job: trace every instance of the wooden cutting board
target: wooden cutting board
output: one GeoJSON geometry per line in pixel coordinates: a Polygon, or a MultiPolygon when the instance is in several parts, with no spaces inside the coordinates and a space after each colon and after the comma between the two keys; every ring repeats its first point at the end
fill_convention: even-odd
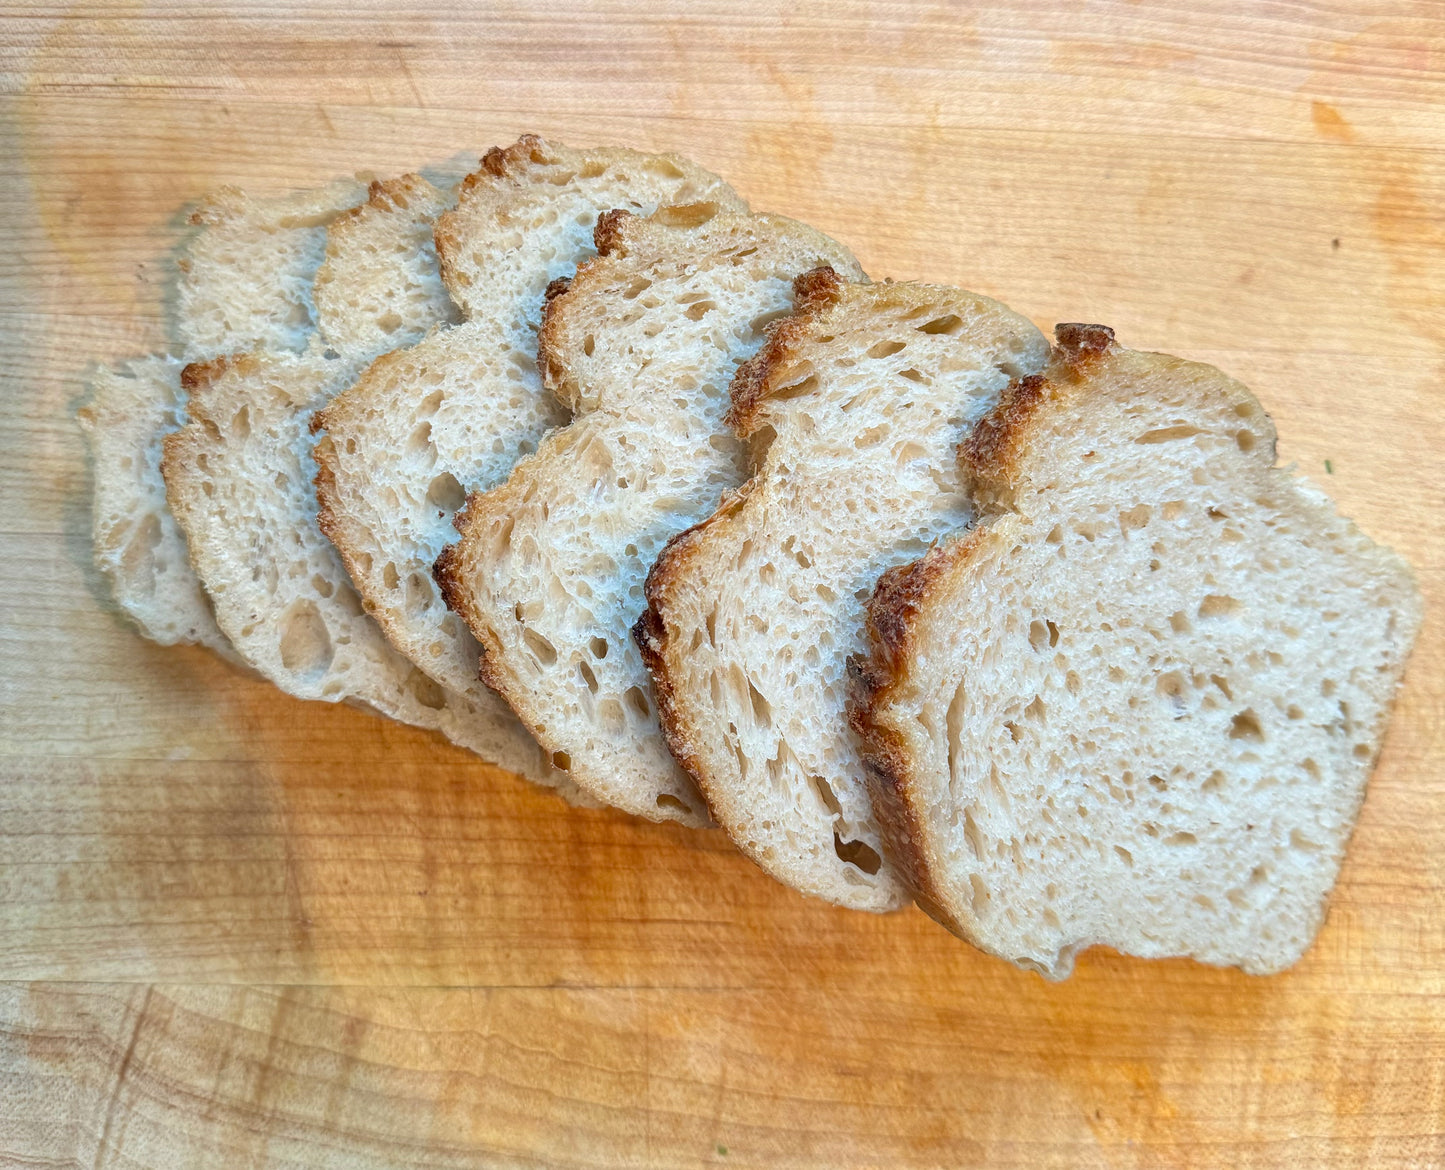
{"type": "Polygon", "coordinates": [[[0,1090],[0,1164],[102,1166],[1412,1166],[1445,1165],[1445,487],[1445,13],[1438,6],[1014,0],[987,5],[565,2],[421,6],[309,2],[259,7],[24,5],[0,12],[0,380],[0,1090]],[[1325,929],[1298,967],[1274,979],[1092,951],[1060,986],[980,956],[915,911],[879,918],[833,910],[776,887],[718,837],[574,809],[423,734],[346,709],[296,702],[198,650],[152,647],[118,618],[88,557],[89,476],[73,414],[93,365],[163,348],[170,263],[182,207],[224,181],[267,192],[348,174],[466,163],[527,129],[575,142],[681,149],[729,178],[755,205],[806,219],[850,244],[873,275],[958,282],[1002,298],[1037,319],[1111,323],[1124,343],[1210,360],[1252,385],[1280,425],[1281,452],[1416,566],[1430,609],[1325,929]]]}

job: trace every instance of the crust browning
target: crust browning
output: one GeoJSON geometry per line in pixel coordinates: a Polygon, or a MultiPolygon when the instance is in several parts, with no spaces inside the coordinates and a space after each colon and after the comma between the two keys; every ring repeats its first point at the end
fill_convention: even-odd
{"type": "Polygon", "coordinates": [[[1055,326],[1056,342],[1047,371],[1012,382],[1000,396],[998,403],[977,423],[971,435],[960,445],[959,458],[962,469],[971,479],[976,506],[985,507],[1004,504],[1019,473],[1020,457],[1029,445],[1032,428],[1044,404],[1056,396],[1063,385],[1078,381],[1114,350],[1114,331],[1105,325],[1064,323],[1055,326]]]}
{"type": "Polygon", "coordinates": [[[670,642],[664,613],[675,585],[698,552],[712,527],[727,523],[739,512],[757,480],[752,478],[738,490],[725,494],[713,515],[668,539],[648,574],[644,587],[646,607],[631,631],[645,665],[652,678],[661,729],[675,759],[697,786],[715,820],[720,820],[702,762],[694,746],[668,663],[670,642]]]}
{"type": "Polygon", "coordinates": [[[894,691],[907,680],[907,668],[916,648],[918,615],[938,587],[983,550],[991,530],[985,522],[945,545],[936,545],[917,561],[889,570],[880,579],[866,611],[871,651],[848,662],[852,697],[847,709],[849,723],[859,738],[867,787],[889,854],[921,909],[951,932],[968,941],[976,941],[966,925],[946,908],[949,901],[941,882],[935,879],[931,855],[925,844],[919,787],[910,764],[910,753],[902,736],[879,717],[892,701],[894,691]]]}
{"type": "Polygon", "coordinates": [[[767,340],[755,355],[738,368],[731,386],[731,406],[725,421],[740,438],[747,438],[757,427],[759,406],[775,388],[774,380],[788,364],[796,347],[807,337],[817,323],[841,298],[845,281],[830,267],[825,265],[801,274],[794,279],[795,306],[793,312],[769,327],[767,340]]]}

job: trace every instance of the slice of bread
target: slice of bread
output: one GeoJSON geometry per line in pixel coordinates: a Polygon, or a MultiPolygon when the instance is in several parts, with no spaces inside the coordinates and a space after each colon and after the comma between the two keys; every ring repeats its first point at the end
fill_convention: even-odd
{"type": "Polygon", "coordinates": [[[1339,516],[1320,490],[1274,465],[1275,429],[1248,389],[1209,366],[1121,348],[1103,326],[1059,326],[1058,347],[1046,374],[1014,385],[962,449],[961,463],[974,498],[990,513],[974,530],[883,579],[869,607],[872,653],[858,673],[862,697],[852,716],[868,745],[870,784],[893,856],[928,912],[981,948],[1057,979],[1069,974],[1076,952],[1097,942],[1140,956],[1183,956],[1266,974],[1297,961],[1319,928],[1422,614],[1408,566],[1339,516]]]}
{"type": "Polygon", "coordinates": [[[228,656],[231,652],[191,567],[183,535],[166,507],[160,464],[164,436],[184,424],[186,413],[179,377],[184,362],[257,347],[303,349],[310,334],[312,276],[323,257],[327,224],[362,196],[361,184],[345,181],[312,191],[258,200],[228,187],[204,201],[191,220],[199,229],[182,246],[174,328],[186,358],[152,357],[133,362],[122,369],[101,369],[93,381],[91,401],[77,414],[93,457],[93,541],[97,563],[110,582],[116,602],[147,636],[164,644],[198,642],[228,656]]]}
{"type": "Polygon", "coordinates": [[[659,727],[650,680],[629,631],[642,612],[645,575],[667,538],[712,513],[724,491],[737,488],[743,477],[742,451],[723,423],[732,375],[763,341],[764,324],[793,307],[792,276],[826,263],[859,280],[863,272],[847,249],[807,226],[780,217],[729,213],[708,203],[663,209],[646,219],[618,210],[604,215],[596,227],[597,258],[582,265],[568,287],[548,302],[538,344],[545,385],[574,413],[574,422],[549,434],[500,487],[472,495],[455,522],[462,538],[439,558],[435,573],[451,608],[464,617],[483,648],[482,677],[510,702],[541,743],[567,764],[575,781],[597,798],[634,814],[702,826],[709,818],[700,793],[669,753],[659,727]]]}
{"type": "Polygon", "coordinates": [[[489,693],[478,677],[478,648],[462,621],[448,612],[430,577],[434,559],[456,534],[450,520],[468,491],[498,484],[549,428],[566,421],[566,414],[541,385],[536,366],[536,335],[547,285],[593,253],[592,230],[599,212],[617,206],[644,208],[703,197],[745,211],[728,185],[686,160],[617,149],[575,151],[528,136],[506,150],[494,149],[462,184],[457,208],[437,220],[436,239],[447,287],[471,320],[379,360],[317,417],[323,433],[316,448],[321,525],[343,556],[357,589],[394,646],[436,680],[479,701],[489,693]]]}
{"type": "Polygon", "coordinates": [[[89,446],[93,467],[93,549],[97,565],[107,578],[116,601],[148,637],[161,644],[198,643],[228,657],[230,645],[216,625],[211,608],[190,565],[185,540],[167,506],[160,466],[161,439],[185,421],[185,406],[180,384],[181,360],[149,356],[116,369],[101,368],[93,379],[91,400],[77,414],[89,446]]]}
{"type": "Polygon", "coordinates": [[[340,355],[359,362],[419,341],[431,328],[460,321],[460,314],[442,284],[433,235],[433,221],[454,202],[454,194],[441,191],[419,175],[408,174],[392,180],[371,182],[366,202],[338,217],[326,232],[325,257],[316,274],[312,292],[320,341],[340,355]]]}
{"type": "Polygon", "coordinates": [[[538,780],[558,779],[533,741],[494,696],[489,710],[441,687],[392,650],[361,604],[335,551],[316,526],[309,420],[311,412],[351,381],[355,368],[339,358],[259,352],[188,365],[183,372],[191,422],[166,438],[163,467],[170,506],[187,537],[192,562],[213,603],[217,622],[239,654],[262,674],[297,697],[330,701],[356,700],[403,722],[434,729],[495,763],[538,780]]]}
{"type": "Polygon", "coordinates": [[[731,426],[762,447],[753,478],[708,520],[669,543],[646,582],[649,608],[637,630],[673,751],[698,781],[714,814],[741,848],[781,882],[844,906],[882,912],[906,902],[906,890],[890,863],[865,790],[861,761],[845,717],[847,658],[864,648],[863,607],[877,577],[965,523],[971,515],[954,467],[956,446],[1012,377],[1041,369],[1049,348],[1033,324],[993,300],[957,289],[911,284],[849,285],[825,270],[799,278],[799,310],[777,324],[768,343],[740,370],[732,388],[731,426]]]}

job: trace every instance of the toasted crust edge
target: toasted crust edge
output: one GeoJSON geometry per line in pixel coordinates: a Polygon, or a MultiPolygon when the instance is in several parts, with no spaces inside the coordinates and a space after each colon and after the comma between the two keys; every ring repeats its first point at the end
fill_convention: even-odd
{"type": "Polygon", "coordinates": [[[767,339],[755,355],[739,367],[730,386],[731,405],[724,422],[740,437],[747,438],[757,429],[761,405],[774,389],[774,379],[790,360],[794,351],[827,313],[841,301],[846,283],[830,265],[823,265],[798,275],[793,282],[795,305],[791,313],[773,323],[768,329],[767,339]]]}
{"type": "MultiPolygon", "coordinates": [[[[694,781],[715,821],[724,822],[718,811],[724,803],[710,783],[679,699],[680,693],[669,664],[671,649],[665,614],[675,585],[711,529],[732,520],[759,481],[755,473],[736,491],[725,495],[712,515],[668,539],[650,570],[644,585],[645,608],[631,631],[652,680],[661,729],[675,759],[694,781]]],[[[829,264],[796,275],[793,281],[795,302],[793,311],[769,325],[765,342],[753,356],[738,367],[730,387],[731,406],[723,422],[743,439],[755,430],[760,406],[772,389],[774,375],[791,359],[792,353],[822,317],[842,299],[845,282],[829,264]]]]}
{"type": "Polygon", "coordinates": [[[740,489],[724,495],[713,515],[669,538],[649,571],[644,586],[645,609],[630,631],[653,682],[653,689],[658,707],[659,722],[671,753],[692,779],[705,801],[714,820],[723,822],[718,815],[719,801],[712,790],[700,757],[689,734],[689,726],[678,700],[679,693],[669,665],[670,642],[664,612],[669,603],[672,590],[687,564],[696,555],[707,533],[712,527],[728,522],[742,507],[757,481],[751,477],[740,489]]]}
{"type": "Polygon", "coordinates": [[[858,736],[867,789],[891,860],[919,907],[951,932],[975,945],[979,943],[963,918],[950,910],[948,895],[936,878],[917,798],[917,785],[902,736],[878,717],[906,677],[906,657],[914,643],[916,618],[922,606],[948,575],[979,555],[991,534],[987,523],[972,528],[946,544],[933,546],[921,559],[886,571],[879,580],[865,614],[871,652],[851,658],[848,665],[852,694],[846,708],[849,724],[858,736]]]}

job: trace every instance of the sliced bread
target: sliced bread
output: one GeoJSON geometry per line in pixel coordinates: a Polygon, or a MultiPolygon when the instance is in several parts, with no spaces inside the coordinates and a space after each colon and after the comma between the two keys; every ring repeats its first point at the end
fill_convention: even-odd
{"type": "Polygon", "coordinates": [[[604,214],[596,229],[597,258],[583,264],[567,288],[548,301],[538,343],[544,383],[575,414],[570,425],[552,431],[498,488],[473,494],[455,521],[462,538],[438,559],[435,574],[450,607],[464,617],[483,648],[482,674],[585,790],[606,803],[648,818],[703,825],[709,817],[697,787],[673,759],[660,732],[650,680],[629,631],[642,612],[645,576],[666,539],[714,511],[723,492],[739,486],[745,464],[739,444],[723,424],[730,382],[739,364],[761,346],[765,324],[793,307],[792,277],[825,263],[858,280],[862,271],[847,249],[807,226],[780,217],[731,213],[709,203],[662,209],[648,219],[617,211],[604,214]]]}
{"type": "Polygon", "coordinates": [[[433,327],[457,322],[461,316],[442,284],[433,235],[433,221],[454,203],[454,194],[440,190],[419,175],[408,174],[392,180],[371,182],[366,201],[338,217],[327,230],[324,259],[317,271],[312,291],[320,341],[340,355],[358,363],[419,341],[433,327]]]}
{"type": "Polygon", "coordinates": [[[753,478],[710,518],[668,544],[649,576],[638,638],[655,681],[664,726],[676,756],[697,779],[715,816],[743,850],[776,878],[806,893],[849,907],[882,912],[905,903],[908,892],[891,864],[867,796],[857,747],[845,719],[847,659],[864,648],[863,610],[873,584],[885,569],[908,562],[971,516],[955,469],[957,444],[1013,377],[1040,370],[1049,349],[1034,325],[997,302],[962,290],[914,284],[858,285],[824,270],[799,278],[797,313],[777,324],[767,344],[740,370],[732,389],[731,426],[760,447],[753,478]]]}
{"type": "Polygon", "coordinates": [[[308,423],[311,413],[351,380],[355,369],[341,359],[260,351],[188,365],[183,373],[191,422],[166,438],[163,468],[170,507],[187,537],[192,562],[213,603],[217,621],[239,655],[290,695],[327,701],[356,700],[403,722],[434,729],[495,763],[538,780],[558,782],[538,748],[497,699],[489,711],[439,686],[392,650],[364,610],[335,551],[316,526],[308,423]]]}
{"type": "Polygon", "coordinates": [[[547,286],[592,254],[592,230],[600,211],[619,206],[651,210],[656,205],[707,198],[742,211],[741,201],[721,180],[683,159],[617,149],[573,150],[527,136],[506,150],[494,149],[462,184],[457,208],[439,218],[435,232],[444,278],[469,320],[377,361],[316,418],[322,434],[316,448],[321,526],[341,553],[359,592],[393,644],[434,679],[479,701],[488,691],[478,678],[478,648],[461,619],[448,612],[431,579],[432,563],[455,534],[450,520],[469,492],[503,481],[520,455],[530,452],[547,429],[566,421],[566,413],[542,387],[536,367],[536,336],[547,286]]]}
{"type": "Polygon", "coordinates": [[[93,378],[91,399],[77,414],[93,459],[93,552],[118,604],[148,638],[162,644],[197,643],[229,656],[229,643],[220,631],[190,563],[183,535],[167,507],[160,463],[162,438],[185,423],[185,403],[180,383],[181,359],[150,356],[114,369],[102,367],[93,378]]]}
{"type": "Polygon", "coordinates": [[[307,348],[313,331],[316,311],[311,290],[316,273],[324,258],[329,224],[342,212],[366,199],[366,186],[357,180],[342,180],[323,187],[276,198],[257,198],[228,186],[205,198],[189,220],[200,230],[187,241],[178,262],[176,329],[188,360],[198,360],[251,348],[297,351],[307,348]]]}
{"type": "Polygon", "coordinates": [[[366,613],[337,553],[319,530],[309,426],[313,412],[354,380],[358,369],[385,336],[419,334],[432,324],[427,314],[446,312],[432,295],[419,297],[409,252],[392,282],[371,259],[429,221],[440,196],[409,177],[373,188],[367,205],[338,224],[326,261],[331,277],[318,303],[318,329],[306,354],[259,351],[189,365],[183,373],[192,421],[166,439],[163,467],[169,503],[189,542],[191,559],[214,604],[217,621],[244,659],[283,689],[302,698],[358,701],[405,722],[442,731],[448,738],[507,768],[575,794],[500,700],[488,694],[473,700],[447,691],[394,652],[366,613]],[[391,330],[372,328],[394,314],[401,322],[391,330]]]}
{"type": "Polygon", "coordinates": [[[868,609],[873,652],[861,666],[854,722],[867,744],[870,784],[892,855],[927,911],[977,946],[1056,979],[1068,975],[1077,951],[1099,942],[1139,956],[1186,956],[1264,974],[1296,961],[1319,929],[1422,611],[1408,566],[1338,515],[1321,491],[1274,464],[1275,429],[1247,388],[1208,366],[1123,348],[1103,326],[1059,326],[1057,351],[1045,375],[1016,383],[961,450],[963,477],[987,518],[965,535],[884,577],[868,609]]]}
{"type": "Polygon", "coordinates": [[[118,369],[101,368],[92,384],[92,398],[78,415],[90,449],[93,466],[93,531],[96,562],[108,579],[117,603],[147,636],[160,643],[198,642],[222,653],[230,653],[189,562],[184,536],[167,509],[160,467],[163,437],[185,423],[186,414],[179,373],[185,362],[256,347],[298,349],[307,345],[311,320],[310,284],[325,251],[326,224],[361,198],[363,187],[347,180],[316,190],[265,199],[251,198],[229,187],[204,201],[191,220],[198,229],[184,243],[180,257],[175,330],[185,358],[148,357],[118,369]]]}

